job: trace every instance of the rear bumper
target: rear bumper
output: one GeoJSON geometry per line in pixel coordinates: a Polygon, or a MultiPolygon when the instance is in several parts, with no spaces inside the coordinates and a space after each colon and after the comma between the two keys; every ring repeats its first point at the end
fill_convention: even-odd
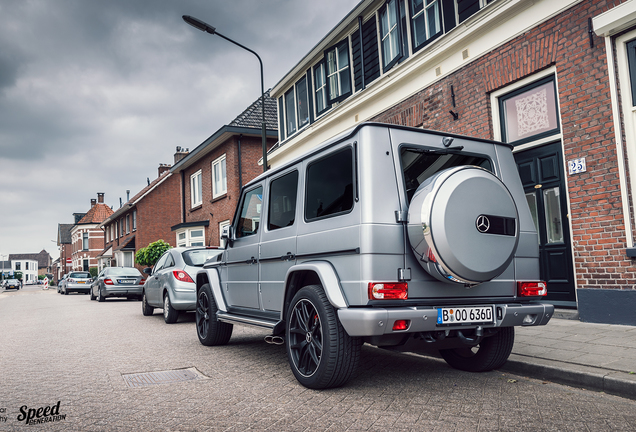
{"type": "Polygon", "coordinates": [[[101,292],[103,297],[117,297],[142,296],[143,289],[143,285],[132,285],[130,286],[107,286],[103,288],[101,292]]]}
{"type": "Polygon", "coordinates": [[[91,290],[91,285],[89,284],[67,284],[65,288],[66,292],[83,292],[87,293],[91,290]]]}
{"type": "MultiPolygon", "coordinates": [[[[350,336],[379,336],[392,334],[426,332],[435,331],[474,328],[478,325],[437,326],[437,308],[428,306],[421,307],[373,308],[343,308],[338,310],[338,316],[344,328],[350,336]],[[407,330],[393,330],[393,326],[396,320],[406,320],[410,322],[407,330]]],[[[495,304],[496,317],[494,324],[479,324],[485,328],[507,327],[518,326],[534,326],[547,324],[554,312],[554,306],[549,304],[540,304],[495,304]]]]}
{"type": "Polygon", "coordinates": [[[196,309],[196,292],[195,288],[190,289],[192,290],[178,289],[172,290],[171,294],[171,303],[174,309],[182,311],[191,311],[196,309]]]}

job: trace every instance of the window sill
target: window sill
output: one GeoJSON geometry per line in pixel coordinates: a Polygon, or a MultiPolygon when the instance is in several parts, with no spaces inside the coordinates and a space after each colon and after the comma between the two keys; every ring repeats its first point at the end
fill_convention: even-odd
{"type": "Polygon", "coordinates": [[[221,200],[228,198],[227,192],[214,198],[210,201],[210,203],[214,203],[221,200]]]}
{"type": "Polygon", "coordinates": [[[202,209],[203,205],[201,204],[200,204],[196,206],[191,208],[190,211],[190,212],[194,212],[194,211],[202,209]]]}

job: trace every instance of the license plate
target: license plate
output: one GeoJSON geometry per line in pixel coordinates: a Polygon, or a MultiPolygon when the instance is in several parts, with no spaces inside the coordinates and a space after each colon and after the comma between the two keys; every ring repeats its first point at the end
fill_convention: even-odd
{"type": "Polygon", "coordinates": [[[438,308],[437,325],[477,324],[492,323],[494,322],[493,306],[484,306],[480,307],[450,307],[438,308]]]}
{"type": "Polygon", "coordinates": [[[79,281],[76,283],[80,284],[84,284],[87,282],[83,281],[79,281]]]}
{"type": "Polygon", "coordinates": [[[134,284],[135,282],[135,280],[127,279],[122,279],[117,281],[121,284],[134,284]]]}

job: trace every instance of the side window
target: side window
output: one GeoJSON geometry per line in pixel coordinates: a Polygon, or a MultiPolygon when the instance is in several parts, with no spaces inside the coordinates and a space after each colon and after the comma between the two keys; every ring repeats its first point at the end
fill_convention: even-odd
{"type": "Polygon", "coordinates": [[[325,65],[324,61],[322,61],[316,65],[313,70],[314,74],[314,81],[315,105],[316,115],[319,115],[328,109],[329,105],[327,101],[326,79],[325,70],[325,65]]]}
{"type": "Polygon", "coordinates": [[[411,15],[411,29],[413,50],[416,51],[437,36],[441,34],[442,30],[442,16],[440,8],[441,0],[410,0],[409,4],[411,15]]]}
{"type": "Polygon", "coordinates": [[[351,211],[353,207],[354,197],[353,153],[351,148],[347,148],[310,164],[307,169],[307,178],[305,212],[305,219],[309,221],[351,211]]]}
{"type": "Polygon", "coordinates": [[[268,211],[268,230],[273,230],[294,225],[297,193],[298,177],[298,171],[294,171],[279,178],[272,181],[270,185],[270,191],[268,211]]]}
{"type": "Polygon", "coordinates": [[[171,253],[168,252],[166,255],[166,260],[164,266],[164,268],[174,267],[175,266],[175,262],[173,257],[171,253]]]}
{"type": "Polygon", "coordinates": [[[399,17],[398,0],[389,0],[380,13],[381,33],[381,42],[383,62],[383,67],[385,71],[395,64],[401,56],[401,50],[402,44],[400,38],[399,17]]]}
{"type": "Polygon", "coordinates": [[[246,237],[257,233],[260,222],[260,217],[262,205],[262,185],[245,193],[241,206],[239,219],[238,220],[236,231],[236,238],[246,237]]]}
{"type": "Polygon", "coordinates": [[[154,268],[153,269],[153,273],[154,273],[162,269],[163,268],[166,261],[166,259],[169,254],[167,251],[155,264],[154,268]]]}

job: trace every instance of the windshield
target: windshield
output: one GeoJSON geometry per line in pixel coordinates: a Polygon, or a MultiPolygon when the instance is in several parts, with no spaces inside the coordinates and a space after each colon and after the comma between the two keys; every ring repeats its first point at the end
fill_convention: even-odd
{"type": "Polygon", "coordinates": [[[7,283],[11,284],[18,283],[18,280],[14,279],[9,279],[8,278],[7,283]]]}
{"type": "Polygon", "coordinates": [[[67,277],[72,278],[91,278],[91,277],[90,273],[86,272],[74,272],[76,273],[72,273],[67,277]]]}
{"type": "Polygon", "coordinates": [[[194,250],[189,250],[182,253],[182,256],[187,266],[202,267],[205,262],[211,258],[219,256],[224,251],[221,249],[198,249],[194,250]]]}
{"type": "Polygon", "coordinates": [[[482,167],[492,173],[492,165],[489,159],[482,157],[466,154],[451,153],[443,154],[437,154],[433,151],[427,152],[420,148],[413,148],[403,147],[401,150],[401,161],[405,185],[409,203],[413,195],[421,183],[438,172],[452,167],[469,165],[482,167]]]}
{"type": "Polygon", "coordinates": [[[141,274],[138,269],[134,268],[124,268],[112,267],[114,268],[109,268],[105,270],[104,274],[107,275],[116,275],[137,276],[141,276],[141,274]]]}

